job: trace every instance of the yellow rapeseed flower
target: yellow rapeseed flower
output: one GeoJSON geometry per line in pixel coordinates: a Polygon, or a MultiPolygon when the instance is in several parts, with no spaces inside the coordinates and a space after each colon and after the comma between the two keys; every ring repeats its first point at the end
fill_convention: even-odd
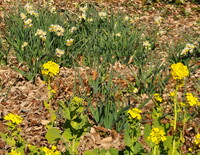
{"type": "Polygon", "coordinates": [[[134,118],[138,119],[139,121],[141,118],[140,112],[141,113],[143,112],[137,108],[133,108],[133,109],[128,110],[128,115],[129,113],[131,117],[134,118]]]}
{"type": "Polygon", "coordinates": [[[16,151],[15,149],[12,149],[10,153],[8,154],[11,155],[21,155],[21,153],[16,151]]]}
{"type": "Polygon", "coordinates": [[[180,80],[188,76],[189,74],[189,72],[187,66],[186,66],[181,63],[176,63],[178,64],[172,64],[171,67],[172,71],[171,69],[171,73],[173,77],[173,79],[177,80],[176,79],[180,80]]]}
{"type": "Polygon", "coordinates": [[[149,138],[148,136],[148,140],[151,140],[153,143],[158,144],[162,141],[162,142],[166,140],[165,132],[161,129],[157,128],[153,128],[151,132],[149,138]]]}
{"type": "Polygon", "coordinates": [[[154,95],[154,99],[159,102],[163,102],[161,101],[163,100],[159,93],[155,93],[154,95]]]}
{"type": "Polygon", "coordinates": [[[42,74],[44,75],[47,75],[51,77],[56,76],[59,72],[59,65],[54,62],[50,61],[46,62],[48,63],[43,64],[43,68],[45,69],[42,70],[42,74]]]}
{"type": "Polygon", "coordinates": [[[10,113],[4,117],[4,119],[10,121],[14,124],[20,124],[22,122],[22,118],[20,116],[10,113]]]}
{"type": "Polygon", "coordinates": [[[186,95],[187,103],[191,106],[200,105],[200,102],[199,102],[197,97],[194,97],[192,93],[186,93],[186,95]]]}
{"type": "Polygon", "coordinates": [[[199,133],[195,136],[194,141],[194,142],[200,149],[200,133],[199,133]]]}
{"type": "Polygon", "coordinates": [[[60,153],[61,152],[57,151],[55,146],[51,146],[53,147],[50,149],[45,146],[45,148],[44,146],[41,150],[46,153],[44,154],[47,155],[59,155],[60,153]]]}

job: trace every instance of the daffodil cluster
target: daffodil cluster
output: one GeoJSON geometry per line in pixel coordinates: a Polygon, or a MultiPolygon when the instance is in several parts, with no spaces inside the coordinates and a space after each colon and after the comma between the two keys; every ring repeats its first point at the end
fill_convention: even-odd
{"type": "Polygon", "coordinates": [[[41,29],[38,29],[35,34],[35,36],[40,36],[38,37],[42,39],[42,41],[44,41],[46,40],[46,32],[41,29]]]}
{"type": "Polygon", "coordinates": [[[188,76],[189,74],[189,72],[187,66],[186,66],[181,63],[175,63],[177,64],[172,64],[171,67],[172,71],[171,69],[171,74],[173,78],[173,79],[178,80],[176,79],[180,80],[188,76]]]}
{"type": "Polygon", "coordinates": [[[195,145],[197,145],[200,149],[200,133],[199,133],[194,137],[194,141],[195,145]]]}
{"type": "Polygon", "coordinates": [[[195,47],[193,44],[186,44],[185,48],[183,49],[180,55],[184,55],[188,53],[188,52],[191,53],[192,53],[195,47]]]}
{"type": "Polygon", "coordinates": [[[29,28],[33,26],[32,21],[32,19],[28,18],[30,19],[25,20],[24,22],[24,26],[25,30],[27,28],[29,28]]]}
{"type": "Polygon", "coordinates": [[[4,117],[4,119],[10,121],[14,124],[18,124],[17,125],[21,123],[22,122],[22,118],[20,116],[10,113],[4,117]]]}
{"type": "Polygon", "coordinates": [[[133,109],[128,110],[129,118],[131,119],[135,119],[140,120],[141,118],[141,114],[139,114],[143,112],[137,108],[133,108],[133,109]]]}
{"type": "Polygon", "coordinates": [[[45,151],[45,155],[60,155],[60,153],[57,149],[56,151],[56,146],[53,145],[51,149],[47,148],[48,147],[44,147],[41,149],[44,153],[45,151]]]}
{"type": "Polygon", "coordinates": [[[65,31],[64,28],[63,29],[60,25],[54,24],[52,24],[49,29],[50,32],[56,32],[54,33],[58,36],[63,36],[65,31]]]}
{"type": "Polygon", "coordinates": [[[200,102],[199,102],[197,97],[193,96],[193,94],[191,93],[186,93],[186,95],[187,103],[191,106],[200,105],[200,102]]]}
{"type": "Polygon", "coordinates": [[[150,45],[149,41],[144,41],[143,43],[143,47],[148,50],[151,50],[151,43],[150,45]]]}
{"type": "Polygon", "coordinates": [[[65,52],[66,51],[56,48],[55,52],[57,57],[61,57],[65,52]]]}
{"type": "Polygon", "coordinates": [[[34,11],[33,6],[27,3],[24,7],[26,11],[29,15],[34,15],[32,16],[38,17],[40,15],[38,13],[34,11]]]}
{"type": "Polygon", "coordinates": [[[105,12],[99,12],[98,14],[101,19],[103,19],[107,17],[107,13],[105,12]]]}
{"type": "Polygon", "coordinates": [[[158,25],[160,25],[163,19],[160,15],[158,18],[157,16],[154,20],[154,22],[158,25]]]}
{"type": "Polygon", "coordinates": [[[71,38],[66,40],[66,44],[67,46],[71,46],[73,44],[74,40],[74,39],[71,38]]]}
{"type": "Polygon", "coordinates": [[[24,50],[24,46],[25,47],[29,44],[26,42],[24,42],[21,47],[22,50],[24,50]]]}
{"type": "Polygon", "coordinates": [[[153,128],[151,132],[149,138],[148,136],[148,140],[151,140],[153,143],[158,144],[162,141],[162,142],[166,140],[165,132],[161,129],[157,128],[153,128]]]}
{"type": "Polygon", "coordinates": [[[161,94],[156,93],[153,95],[155,100],[159,102],[162,102],[163,99],[162,98],[160,95],[161,94]]]}
{"type": "Polygon", "coordinates": [[[48,63],[43,64],[43,67],[42,74],[45,75],[52,77],[57,75],[59,72],[59,65],[54,62],[50,61],[46,62],[48,63]]]}

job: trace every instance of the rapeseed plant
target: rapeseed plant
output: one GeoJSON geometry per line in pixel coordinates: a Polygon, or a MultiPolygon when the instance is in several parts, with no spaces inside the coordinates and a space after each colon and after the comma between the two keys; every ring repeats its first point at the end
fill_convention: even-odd
{"type": "Polygon", "coordinates": [[[10,113],[4,117],[4,119],[10,121],[14,124],[18,125],[19,124],[22,122],[22,118],[20,116],[10,113]]]}
{"type": "Polygon", "coordinates": [[[194,138],[194,144],[198,146],[200,149],[200,133],[198,133],[194,138]]]}
{"type": "Polygon", "coordinates": [[[159,93],[155,93],[154,95],[154,99],[158,102],[162,102],[163,99],[162,98],[159,93]]]}
{"type": "Polygon", "coordinates": [[[53,145],[51,148],[52,149],[47,148],[46,146],[40,149],[43,151],[44,153],[45,151],[45,155],[60,155],[60,153],[57,149],[56,151],[56,146],[53,145]]]}
{"type": "Polygon", "coordinates": [[[59,72],[59,65],[57,63],[50,61],[46,62],[48,63],[43,64],[43,67],[42,74],[48,76],[52,77],[57,75],[59,72]]]}
{"type": "Polygon", "coordinates": [[[186,93],[186,97],[187,103],[191,106],[199,105],[198,106],[200,105],[200,102],[199,102],[197,97],[194,97],[192,93],[186,93]]]}
{"type": "Polygon", "coordinates": [[[15,149],[11,149],[11,152],[7,154],[10,155],[23,155],[21,153],[16,151],[15,149]]]}
{"type": "Polygon", "coordinates": [[[186,66],[181,63],[176,63],[178,64],[172,64],[171,67],[172,71],[171,69],[171,74],[173,78],[173,79],[178,80],[176,79],[181,80],[189,75],[189,72],[187,66],[186,66]]]}
{"type": "Polygon", "coordinates": [[[155,128],[153,128],[151,132],[149,138],[148,136],[148,140],[149,140],[156,144],[158,144],[162,141],[163,143],[166,139],[165,133],[163,129],[155,128]]]}
{"type": "Polygon", "coordinates": [[[135,108],[128,110],[129,118],[130,119],[135,119],[140,120],[141,118],[141,114],[139,114],[143,112],[137,108],[135,108]]]}

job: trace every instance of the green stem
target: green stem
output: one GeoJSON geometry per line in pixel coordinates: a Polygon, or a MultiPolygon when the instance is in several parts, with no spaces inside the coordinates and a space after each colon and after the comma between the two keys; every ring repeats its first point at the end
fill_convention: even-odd
{"type": "Polygon", "coordinates": [[[176,143],[175,138],[174,136],[173,143],[172,155],[177,155],[175,153],[176,147],[176,143]]]}
{"type": "Polygon", "coordinates": [[[153,155],[157,155],[157,145],[154,146],[153,155]]]}

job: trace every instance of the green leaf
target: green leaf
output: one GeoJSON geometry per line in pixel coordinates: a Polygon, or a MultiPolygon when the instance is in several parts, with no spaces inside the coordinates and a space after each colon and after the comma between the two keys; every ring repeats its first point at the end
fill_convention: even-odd
{"type": "Polygon", "coordinates": [[[88,150],[84,152],[84,155],[98,155],[98,154],[92,151],[88,150]]]}
{"type": "Polygon", "coordinates": [[[163,143],[165,149],[170,149],[172,146],[173,140],[173,136],[166,136],[167,138],[163,143]]]}
{"type": "Polygon", "coordinates": [[[55,140],[60,139],[61,139],[61,133],[60,135],[61,131],[59,129],[55,128],[49,128],[47,132],[46,136],[45,136],[48,141],[48,143],[52,144],[55,140]]]}
{"type": "Polygon", "coordinates": [[[73,137],[71,132],[70,129],[71,128],[66,128],[68,129],[65,129],[64,133],[62,135],[64,139],[68,142],[72,140],[73,137]]]}
{"type": "Polygon", "coordinates": [[[113,148],[112,147],[109,151],[111,155],[118,155],[119,151],[119,150],[113,148]]]}

